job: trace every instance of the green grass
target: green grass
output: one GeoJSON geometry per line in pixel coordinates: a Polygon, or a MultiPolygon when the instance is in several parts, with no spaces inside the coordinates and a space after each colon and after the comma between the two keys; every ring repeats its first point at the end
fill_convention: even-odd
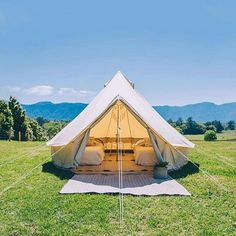
{"type": "Polygon", "coordinates": [[[67,195],[59,195],[59,191],[72,175],[72,174],[55,169],[48,158],[50,154],[49,149],[41,142],[14,142],[0,141],[0,192],[5,191],[0,196],[0,235],[236,235],[235,181],[236,171],[236,132],[228,132],[221,135],[217,142],[202,142],[202,136],[191,136],[190,139],[195,140],[196,148],[190,151],[189,158],[203,170],[208,172],[213,177],[216,184],[202,173],[196,166],[189,164],[182,170],[172,174],[184,186],[193,194],[189,197],[171,196],[147,197],[124,196],[124,227],[122,231],[119,227],[119,208],[118,195],[81,194],[67,195]],[[30,171],[30,175],[13,185],[18,180],[27,175],[30,171]]]}

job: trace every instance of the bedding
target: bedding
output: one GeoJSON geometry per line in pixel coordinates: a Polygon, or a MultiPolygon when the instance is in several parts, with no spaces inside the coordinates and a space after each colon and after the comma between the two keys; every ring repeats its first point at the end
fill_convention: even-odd
{"type": "Polygon", "coordinates": [[[135,163],[139,165],[146,166],[154,166],[157,162],[155,154],[153,148],[151,147],[135,146],[134,149],[135,163]]]}
{"type": "Polygon", "coordinates": [[[148,138],[140,138],[142,139],[138,139],[134,145],[135,146],[150,147],[151,145],[150,139],[148,138]]]}
{"type": "Polygon", "coordinates": [[[105,154],[103,148],[104,147],[98,146],[86,146],[84,154],[80,162],[80,165],[100,165],[104,159],[105,154]]]}
{"type": "Polygon", "coordinates": [[[104,151],[104,144],[102,140],[100,139],[90,138],[88,141],[87,146],[100,146],[104,151]]]}

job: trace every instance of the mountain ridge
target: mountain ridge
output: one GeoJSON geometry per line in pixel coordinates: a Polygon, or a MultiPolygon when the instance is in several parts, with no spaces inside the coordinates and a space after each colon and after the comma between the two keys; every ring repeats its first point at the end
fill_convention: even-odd
{"type": "MultiPolygon", "coordinates": [[[[201,102],[201,103],[182,105],[184,106],[173,106],[167,105],[157,106],[153,106],[156,111],[165,119],[177,120],[180,116],[183,120],[191,116],[195,120],[199,122],[203,122],[215,120],[219,120],[223,122],[226,122],[230,120],[236,120],[236,102],[226,103],[217,105],[217,104],[210,102],[201,102]]],[[[44,101],[31,104],[24,104],[22,105],[26,112],[31,118],[42,117],[49,120],[71,120],[75,118],[87,105],[86,103],[75,103],[67,102],[57,103],[53,103],[49,101],[44,101]]]]}

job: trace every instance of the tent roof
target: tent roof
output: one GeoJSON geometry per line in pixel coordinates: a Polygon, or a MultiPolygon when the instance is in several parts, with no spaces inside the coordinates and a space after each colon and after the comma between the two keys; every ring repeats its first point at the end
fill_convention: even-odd
{"type": "Polygon", "coordinates": [[[133,83],[128,80],[119,70],[115,75],[106,85],[87,107],[72,121],[47,143],[47,145],[52,146],[62,146],[68,144],[81,134],[104,114],[116,101],[120,100],[123,102],[155,133],[163,139],[170,144],[174,146],[187,147],[194,147],[194,144],[189,141],[162,118],[154,109],[133,87],[133,83]]]}

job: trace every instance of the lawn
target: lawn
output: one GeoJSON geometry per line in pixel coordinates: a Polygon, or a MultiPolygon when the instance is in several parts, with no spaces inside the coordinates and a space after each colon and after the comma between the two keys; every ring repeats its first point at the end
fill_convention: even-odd
{"type": "Polygon", "coordinates": [[[51,162],[49,149],[41,142],[14,142],[0,141],[0,179],[0,235],[122,235],[236,235],[236,193],[235,189],[236,183],[236,132],[228,132],[220,135],[218,142],[204,142],[202,136],[190,136],[196,145],[195,149],[190,150],[189,157],[196,165],[190,163],[180,171],[171,174],[193,195],[189,197],[171,196],[147,197],[124,196],[124,226],[122,231],[119,226],[119,206],[118,195],[79,194],[69,195],[60,195],[58,192],[71,176],[71,174],[54,168],[51,162]],[[199,168],[205,172],[200,171],[199,168]]]}

